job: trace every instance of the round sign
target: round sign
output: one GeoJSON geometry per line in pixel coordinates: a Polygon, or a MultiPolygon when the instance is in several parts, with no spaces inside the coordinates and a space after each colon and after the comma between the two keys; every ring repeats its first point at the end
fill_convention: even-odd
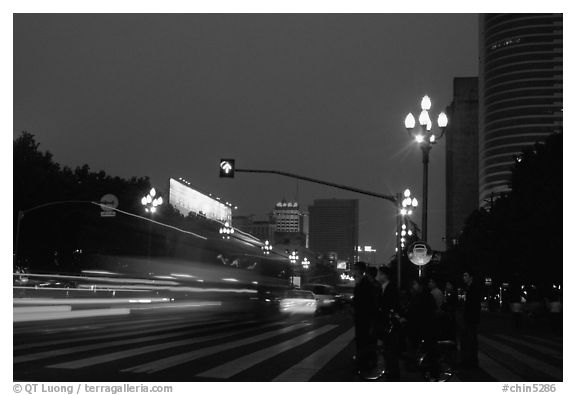
{"type": "Polygon", "coordinates": [[[412,243],[408,249],[408,257],[410,261],[414,264],[418,266],[423,266],[430,262],[433,256],[433,252],[430,246],[426,242],[422,241],[417,241],[412,243]]]}
{"type": "Polygon", "coordinates": [[[117,197],[115,195],[111,194],[107,194],[101,197],[100,201],[102,210],[107,211],[111,211],[116,208],[118,207],[119,201],[117,197]]]}

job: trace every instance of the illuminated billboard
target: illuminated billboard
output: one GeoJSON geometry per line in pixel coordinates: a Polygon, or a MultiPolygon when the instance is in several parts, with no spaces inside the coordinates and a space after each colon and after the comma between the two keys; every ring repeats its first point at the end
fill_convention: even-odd
{"type": "Polygon", "coordinates": [[[171,178],[169,190],[169,203],[176,208],[179,212],[185,216],[192,212],[197,215],[222,222],[226,221],[231,222],[232,212],[232,208],[227,205],[188,186],[176,180],[171,178]]]}

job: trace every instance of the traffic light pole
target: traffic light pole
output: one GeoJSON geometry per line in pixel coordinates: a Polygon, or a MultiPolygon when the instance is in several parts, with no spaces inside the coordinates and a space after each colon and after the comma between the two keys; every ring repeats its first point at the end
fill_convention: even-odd
{"type": "Polygon", "coordinates": [[[256,169],[234,169],[235,172],[270,174],[274,174],[306,181],[345,190],[370,196],[386,200],[391,202],[396,206],[397,225],[396,223],[397,233],[396,241],[397,249],[396,253],[397,267],[397,274],[398,288],[400,291],[401,285],[402,251],[400,239],[402,228],[402,217],[401,213],[402,205],[402,194],[398,193],[395,195],[387,195],[352,187],[303,176],[281,171],[256,169]]]}
{"type": "Polygon", "coordinates": [[[370,196],[380,198],[389,201],[393,203],[397,203],[398,196],[382,194],[348,186],[325,181],[281,171],[270,170],[250,169],[240,169],[236,168],[235,172],[255,173],[268,174],[275,174],[306,181],[329,186],[370,196]]]}

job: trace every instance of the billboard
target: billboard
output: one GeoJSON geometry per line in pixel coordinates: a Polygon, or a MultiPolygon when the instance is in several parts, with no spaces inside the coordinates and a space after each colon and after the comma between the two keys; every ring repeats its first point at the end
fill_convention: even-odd
{"type": "Polygon", "coordinates": [[[169,203],[177,209],[182,214],[186,216],[191,212],[198,215],[214,220],[222,222],[226,221],[231,222],[232,214],[232,208],[227,205],[188,186],[170,177],[169,194],[169,203]]]}

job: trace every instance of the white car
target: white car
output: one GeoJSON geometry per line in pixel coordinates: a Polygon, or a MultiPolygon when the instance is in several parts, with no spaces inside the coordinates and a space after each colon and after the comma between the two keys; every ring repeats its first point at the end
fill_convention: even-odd
{"type": "Polygon", "coordinates": [[[317,302],[312,292],[304,290],[288,290],[280,297],[279,306],[280,312],[286,314],[302,313],[303,314],[315,314],[317,307],[317,302]]]}
{"type": "Polygon", "coordinates": [[[331,311],[335,309],[336,305],[336,292],[334,287],[328,285],[322,284],[308,284],[302,287],[304,289],[313,292],[318,305],[317,308],[318,311],[331,311]]]}

